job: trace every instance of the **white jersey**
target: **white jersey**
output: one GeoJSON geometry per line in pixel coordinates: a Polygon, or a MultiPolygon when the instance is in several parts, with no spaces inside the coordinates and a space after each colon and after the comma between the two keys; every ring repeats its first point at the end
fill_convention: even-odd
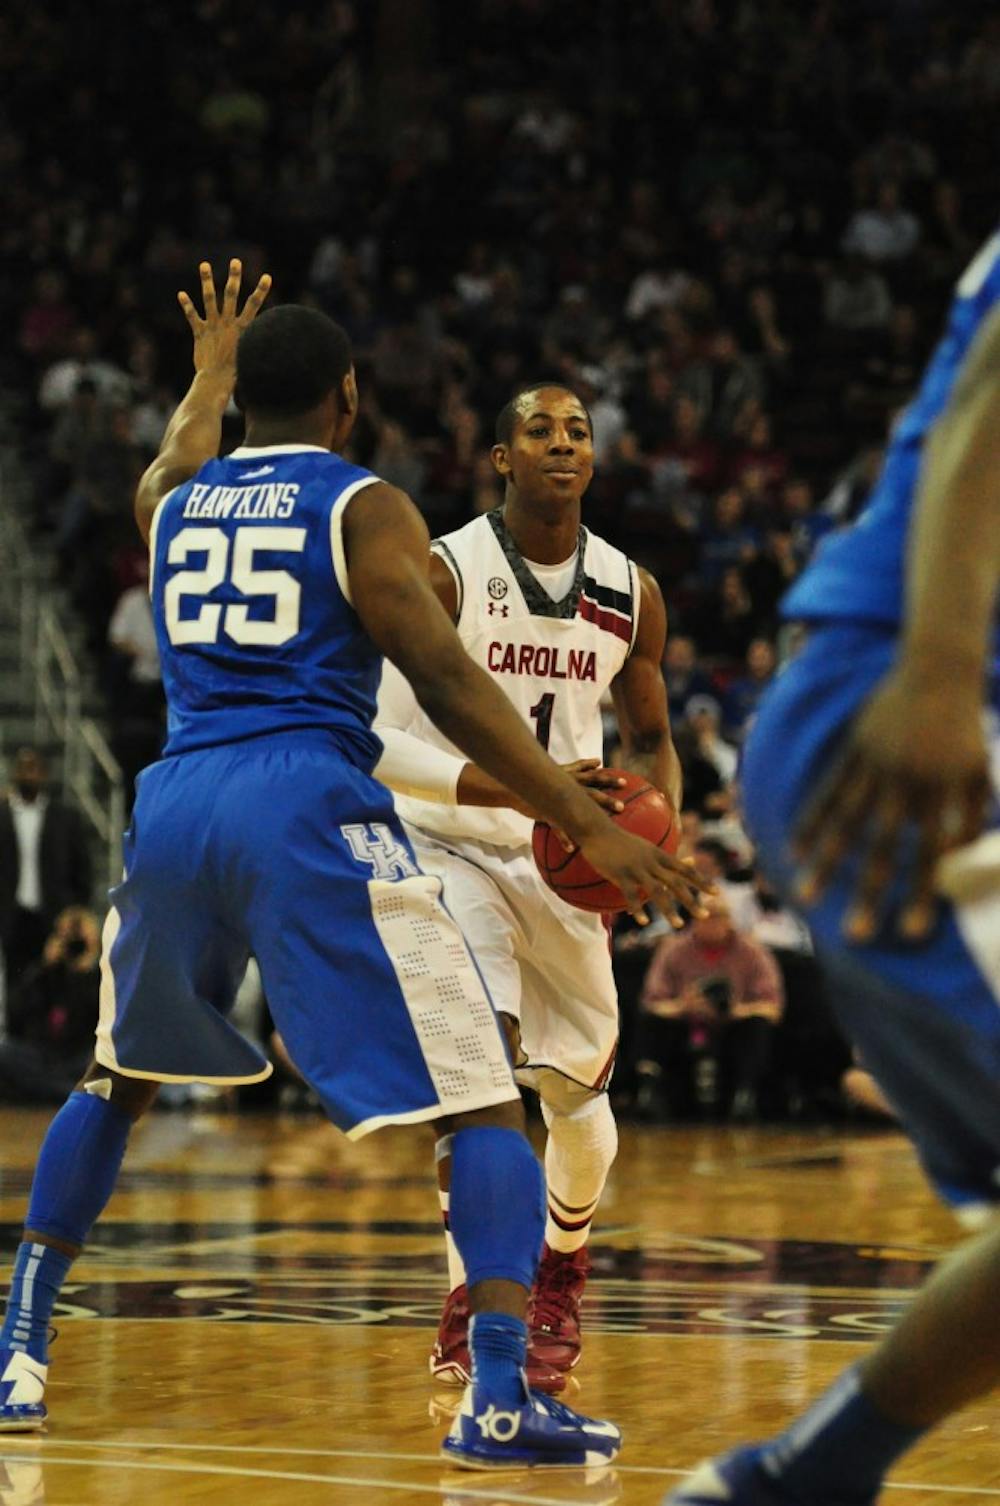
{"type": "MultiPolygon", "coordinates": [[[[558,764],[603,756],[601,700],[634,647],[640,599],[636,566],[623,553],[581,527],[575,572],[568,593],[558,602],[548,595],[518,551],[498,509],[433,542],[432,547],[455,577],[458,606],[456,628],[469,655],[492,676],[558,764]]],[[[532,822],[513,810],[439,804],[397,794],[396,806],[402,819],[436,836],[517,847],[531,841],[532,822]]],[[[404,730],[430,744],[462,756],[413,701],[413,718],[404,730]]]]}

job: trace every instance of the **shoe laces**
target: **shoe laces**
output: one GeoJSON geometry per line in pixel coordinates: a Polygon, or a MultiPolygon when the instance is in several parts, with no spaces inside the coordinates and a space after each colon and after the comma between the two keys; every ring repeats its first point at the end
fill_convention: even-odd
{"type": "Polygon", "coordinates": [[[578,1298],[586,1273],[570,1259],[550,1263],[543,1269],[542,1278],[534,1296],[532,1316],[533,1326],[537,1328],[555,1328],[568,1316],[578,1298]]]}

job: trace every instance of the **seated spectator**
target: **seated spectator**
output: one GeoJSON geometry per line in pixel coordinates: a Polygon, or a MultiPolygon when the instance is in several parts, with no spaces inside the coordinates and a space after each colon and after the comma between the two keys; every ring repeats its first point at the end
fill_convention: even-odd
{"type": "Polygon", "coordinates": [[[732,567],[741,565],[752,558],[760,542],[760,531],[747,520],[744,496],[738,487],[730,486],[716,498],[710,519],[701,530],[699,550],[699,575],[705,584],[714,585],[720,582],[724,573],[732,567]]]}
{"type": "Polygon", "coordinates": [[[680,396],[674,404],[671,429],[660,441],[653,454],[652,464],[654,479],[658,488],[700,492],[710,491],[718,479],[721,457],[718,446],[704,434],[704,412],[689,398],[680,396]]]}
{"type": "Polygon", "coordinates": [[[69,354],[48,367],[41,380],[38,396],[39,405],[44,411],[57,414],[70,404],[82,379],[86,379],[101,402],[113,405],[128,401],[132,386],[129,376],[123,369],[99,355],[96,334],[91,328],[80,327],[71,335],[69,354]]]}
{"type": "Polygon", "coordinates": [[[902,206],[899,185],[888,179],[880,187],[873,207],[858,210],[849,222],[842,241],[843,249],[848,253],[854,252],[870,263],[880,264],[901,261],[915,250],[920,238],[920,224],[914,215],[902,206]]]}
{"type": "Polygon", "coordinates": [[[746,445],[735,453],[729,467],[729,479],[732,486],[739,488],[743,485],[746,472],[753,471],[763,473],[761,490],[769,497],[775,496],[789,469],[789,458],[787,453],[774,442],[772,419],[767,413],[760,413],[753,420],[748,429],[746,445]]]}
{"type": "Polygon", "coordinates": [[[122,769],[126,790],[130,791],[139,772],[157,759],[163,742],[165,705],[158,648],[148,594],[148,561],[144,561],[139,581],[125,590],[118,600],[108,628],[108,642],[117,657],[111,688],[111,700],[115,715],[112,737],[112,749],[122,769]]]}
{"type": "Polygon", "coordinates": [[[725,731],[734,740],[742,740],[747,724],[764,692],[773,680],[777,665],[777,654],[774,644],[767,638],[755,637],[748,646],[746,653],[746,673],[729,686],[723,704],[725,731]]]}
{"type": "Polygon", "coordinates": [[[689,700],[685,708],[685,718],[694,735],[696,748],[700,756],[714,766],[724,786],[730,785],[735,777],[738,763],[737,750],[720,736],[721,714],[720,703],[710,695],[696,695],[689,700]]]}
{"type": "Polygon", "coordinates": [[[688,366],[678,383],[678,390],[692,398],[700,412],[709,414],[708,427],[712,435],[725,442],[729,440],[734,432],[738,417],[749,401],[761,402],[764,397],[764,382],[756,363],[742,352],[733,332],[728,329],[719,329],[712,338],[707,359],[697,361],[688,366]]]}
{"type": "Polygon", "coordinates": [[[0,1040],[0,1101],[61,1103],[81,1076],[91,1056],[98,1016],[101,936],[97,918],[83,906],[71,906],[59,913],[39,960],[26,969],[7,1000],[8,1039],[0,1040]]]}
{"type": "MultiPolygon", "coordinates": [[[[706,598],[696,618],[698,640],[704,655],[738,664],[742,661],[762,629],[762,622],[746,586],[742,569],[734,565],[724,570],[717,593],[706,598]]],[[[732,720],[730,712],[726,708],[724,719],[727,724],[727,734],[732,720]]]]}
{"type": "Polygon", "coordinates": [[[892,312],[892,302],[887,284],[882,274],[867,264],[861,256],[851,256],[830,275],[823,288],[823,310],[826,321],[833,328],[853,334],[882,329],[887,326],[892,312]]]}
{"type": "Polygon", "coordinates": [[[686,1117],[696,1111],[708,1074],[697,1071],[699,1060],[713,1060],[717,1067],[715,1108],[744,1123],[758,1117],[760,1092],[769,1067],[775,1030],[782,1016],[784,999],[779,969],[765,946],[738,934],[724,901],[716,896],[707,900],[708,916],[695,920],[684,934],[667,936],[660,942],[650,964],[643,991],[637,1075],[640,1080],[637,1106],[647,1118],[686,1117]]]}
{"type": "Polygon", "coordinates": [[[782,485],[778,507],[778,523],[790,531],[796,556],[800,564],[806,563],[811,557],[818,543],[834,526],[834,519],[825,512],[817,510],[812,487],[803,477],[792,476],[782,485]]]}
{"type": "Polygon", "coordinates": [[[674,428],[674,412],[675,390],[673,376],[658,360],[648,366],[643,384],[629,397],[626,405],[630,428],[635,432],[641,451],[647,456],[656,456],[669,441],[674,428]]]}
{"type": "Polygon", "coordinates": [[[663,670],[671,719],[679,723],[684,717],[687,704],[693,696],[710,694],[713,688],[710,678],[698,664],[696,645],[692,638],[683,634],[671,634],[668,638],[664,655],[663,670]]]}
{"type": "Polygon", "coordinates": [[[804,561],[797,550],[791,529],[783,526],[768,529],[762,549],[743,569],[742,574],[758,623],[770,633],[776,629],[778,604],[799,574],[804,561]]]}

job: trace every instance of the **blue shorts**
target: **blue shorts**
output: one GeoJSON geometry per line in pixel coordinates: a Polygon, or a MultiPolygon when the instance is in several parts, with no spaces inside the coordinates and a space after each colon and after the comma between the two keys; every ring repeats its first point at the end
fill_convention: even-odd
{"type": "Polygon", "coordinates": [[[421,873],[385,788],[344,759],[332,735],[304,732],[268,736],[164,759],[141,775],[132,825],[125,839],[125,880],[113,891],[105,929],[97,1060],[127,1075],[163,1081],[252,1082],[269,1074],[268,1062],[226,1020],[250,953],[258,960],[267,1003],[291,1056],[341,1130],[358,1137],[384,1123],[431,1119],[512,1099],[518,1095],[494,1008],[459,930],[440,902],[440,881],[421,873]]]}
{"type": "MultiPolygon", "coordinates": [[[[883,931],[871,946],[850,945],[840,930],[858,872],[857,858],[846,862],[823,898],[806,916],[829,981],[831,1002],[845,1031],[897,1110],[940,1194],[971,1219],[1000,1198],[1000,892],[961,907],[946,903],[933,937],[920,944],[904,943],[892,927],[901,892],[890,893],[883,931]]],[[[894,662],[898,639],[880,629],[835,624],[816,631],[765,696],[747,742],[741,773],[746,820],[762,866],[779,889],[789,895],[793,873],[789,844],[804,810],[823,782],[858,709],[894,662]]]]}

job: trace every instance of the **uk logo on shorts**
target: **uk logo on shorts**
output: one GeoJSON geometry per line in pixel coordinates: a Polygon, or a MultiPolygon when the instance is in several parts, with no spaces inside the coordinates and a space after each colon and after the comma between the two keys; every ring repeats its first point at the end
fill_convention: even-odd
{"type": "Polygon", "coordinates": [[[395,836],[389,827],[383,823],[373,823],[369,825],[359,824],[342,825],[340,829],[356,860],[371,867],[375,880],[392,881],[419,876],[419,870],[405,847],[395,836]]]}

